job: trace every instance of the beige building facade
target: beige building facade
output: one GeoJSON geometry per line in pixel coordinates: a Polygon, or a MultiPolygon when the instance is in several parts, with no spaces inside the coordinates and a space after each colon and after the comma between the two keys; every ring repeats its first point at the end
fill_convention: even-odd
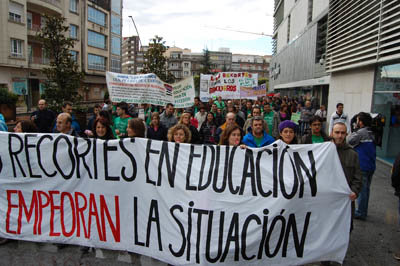
{"type": "Polygon", "coordinates": [[[80,0],[2,0],[0,4],[0,33],[2,37],[0,41],[0,87],[5,87],[21,96],[18,105],[20,110],[29,111],[30,107],[35,106],[43,90],[43,83],[46,78],[41,70],[49,65],[49,60],[36,36],[37,32],[46,24],[43,14],[66,17],[65,25],[69,27],[68,35],[76,41],[71,53],[81,69],[85,74],[84,87],[80,91],[86,101],[101,100],[106,92],[105,71],[121,72],[121,66],[122,0],[106,0],[102,1],[80,0]]]}

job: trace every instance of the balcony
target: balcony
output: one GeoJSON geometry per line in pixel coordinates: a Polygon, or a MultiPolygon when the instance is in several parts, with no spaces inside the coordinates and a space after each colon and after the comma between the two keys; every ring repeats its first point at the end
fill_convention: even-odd
{"type": "Polygon", "coordinates": [[[26,33],[30,36],[36,36],[39,31],[41,30],[41,26],[36,24],[32,24],[28,22],[27,25],[28,32],[26,33]]]}
{"type": "Polygon", "coordinates": [[[33,68],[37,68],[41,69],[43,66],[47,66],[51,63],[50,62],[49,58],[44,57],[40,57],[30,56],[29,59],[29,67],[33,68]]]}
{"type": "MultiPolygon", "coordinates": [[[[28,5],[33,5],[36,8],[34,9],[40,8],[44,8],[43,13],[56,13],[61,15],[63,14],[62,9],[62,5],[61,0],[27,0],[28,5]]],[[[29,10],[29,6],[28,7],[29,10]]]]}

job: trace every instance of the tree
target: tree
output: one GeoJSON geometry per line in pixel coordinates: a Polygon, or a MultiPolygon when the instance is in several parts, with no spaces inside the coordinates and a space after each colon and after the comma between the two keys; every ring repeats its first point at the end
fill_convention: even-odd
{"type": "Polygon", "coordinates": [[[201,72],[203,74],[212,74],[211,67],[210,53],[208,49],[209,48],[207,48],[203,50],[203,57],[202,64],[203,66],[201,72]]]}
{"type": "Polygon", "coordinates": [[[53,109],[59,112],[64,101],[78,102],[82,99],[77,90],[81,87],[84,76],[83,72],[79,70],[79,66],[72,56],[70,49],[74,46],[75,40],[68,37],[69,27],[64,25],[66,18],[44,15],[46,22],[46,26],[41,28],[41,29],[37,36],[42,43],[45,56],[46,54],[50,61],[50,67],[44,68],[43,71],[47,78],[44,85],[44,93],[43,97],[52,109],[53,109]]]}
{"type": "Polygon", "coordinates": [[[157,75],[161,80],[168,83],[172,83],[175,81],[175,77],[167,70],[167,59],[163,56],[167,49],[164,42],[162,37],[156,35],[155,37],[150,40],[149,47],[144,56],[145,60],[143,71],[143,73],[153,73],[157,75]]]}

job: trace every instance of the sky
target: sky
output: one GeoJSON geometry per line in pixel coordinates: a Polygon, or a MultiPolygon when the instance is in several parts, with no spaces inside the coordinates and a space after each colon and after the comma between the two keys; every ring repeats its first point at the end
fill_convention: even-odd
{"type": "Polygon", "coordinates": [[[232,53],[263,55],[272,54],[272,41],[271,37],[253,34],[243,33],[217,29],[219,28],[272,35],[273,29],[273,0],[254,0],[250,1],[236,0],[204,0],[200,1],[188,0],[123,0],[123,36],[138,35],[129,16],[132,16],[138,29],[139,35],[143,45],[148,44],[150,39],[157,35],[163,37],[166,45],[171,47],[188,48],[195,52],[201,52],[206,48],[212,51],[217,51],[220,47],[229,48],[232,53]]]}

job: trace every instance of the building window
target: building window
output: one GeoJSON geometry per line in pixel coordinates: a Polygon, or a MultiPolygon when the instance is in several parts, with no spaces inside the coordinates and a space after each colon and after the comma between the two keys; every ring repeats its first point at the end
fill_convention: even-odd
{"type": "Polygon", "coordinates": [[[23,40],[11,39],[11,56],[14,57],[18,57],[22,58],[23,56],[23,40]]]}
{"type": "Polygon", "coordinates": [[[121,24],[120,17],[113,15],[111,15],[111,32],[115,33],[116,34],[121,35],[121,24]]]}
{"type": "Polygon", "coordinates": [[[189,67],[189,63],[184,63],[184,67],[187,68],[189,67]]]}
{"type": "Polygon", "coordinates": [[[89,30],[88,33],[88,45],[103,49],[106,49],[106,36],[102,34],[92,31],[89,30]]]}
{"type": "Polygon", "coordinates": [[[70,0],[70,6],[69,8],[71,12],[78,13],[78,0],[70,0]]]}
{"type": "Polygon", "coordinates": [[[78,52],[76,51],[70,50],[71,57],[73,61],[77,63],[78,61],[78,52]]]}
{"type": "Polygon", "coordinates": [[[98,70],[105,71],[106,69],[106,57],[101,56],[92,54],[88,54],[88,69],[94,70],[98,70]]]}
{"type": "Polygon", "coordinates": [[[121,61],[120,59],[112,58],[111,59],[111,71],[114,72],[120,73],[121,71],[121,61]]]}
{"type": "Polygon", "coordinates": [[[78,33],[78,27],[76,25],[70,24],[69,28],[70,38],[75,39],[77,39],[78,33]]]}
{"type": "Polygon", "coordinates": [[[112,36],[111,39],[111,53],[117,55],[121,55],[121,39],[117,37],[112,36]]]}
{"type": "Polygon", "coordinates": [[[32,29],[32,14],[31,12],[27,12],[27,27],[28,29],[32,29]]]}
{"type": "Polygon", "coordinates": [[[111,3],[111,10],[116,13],[120,15],[121,15],[121,0],[112,0],[111,3]]]}
{"type": "Polygon", "coordinates": [[[90,6],[88,8],[88,21],[90,21],[94,23],[98,24],[105,27],[106,25],[106,15],[105,13],[90,6]]]}
{"type": "Polygon", "coordinates": [[[22,18],[24,11],[24,6],[20,4],[13,2],[9,2],[9,20],[16,22],[22,23],[22,18]]]}
{"type": "Polygon", "coordinates": [[[317,26],[317,37],[316,50],[315,63],[319,63],[322,65],[324,64],[326,51],[327,36],[327,32],[328,16],[326,15],[318,21],[317,26]]]}

